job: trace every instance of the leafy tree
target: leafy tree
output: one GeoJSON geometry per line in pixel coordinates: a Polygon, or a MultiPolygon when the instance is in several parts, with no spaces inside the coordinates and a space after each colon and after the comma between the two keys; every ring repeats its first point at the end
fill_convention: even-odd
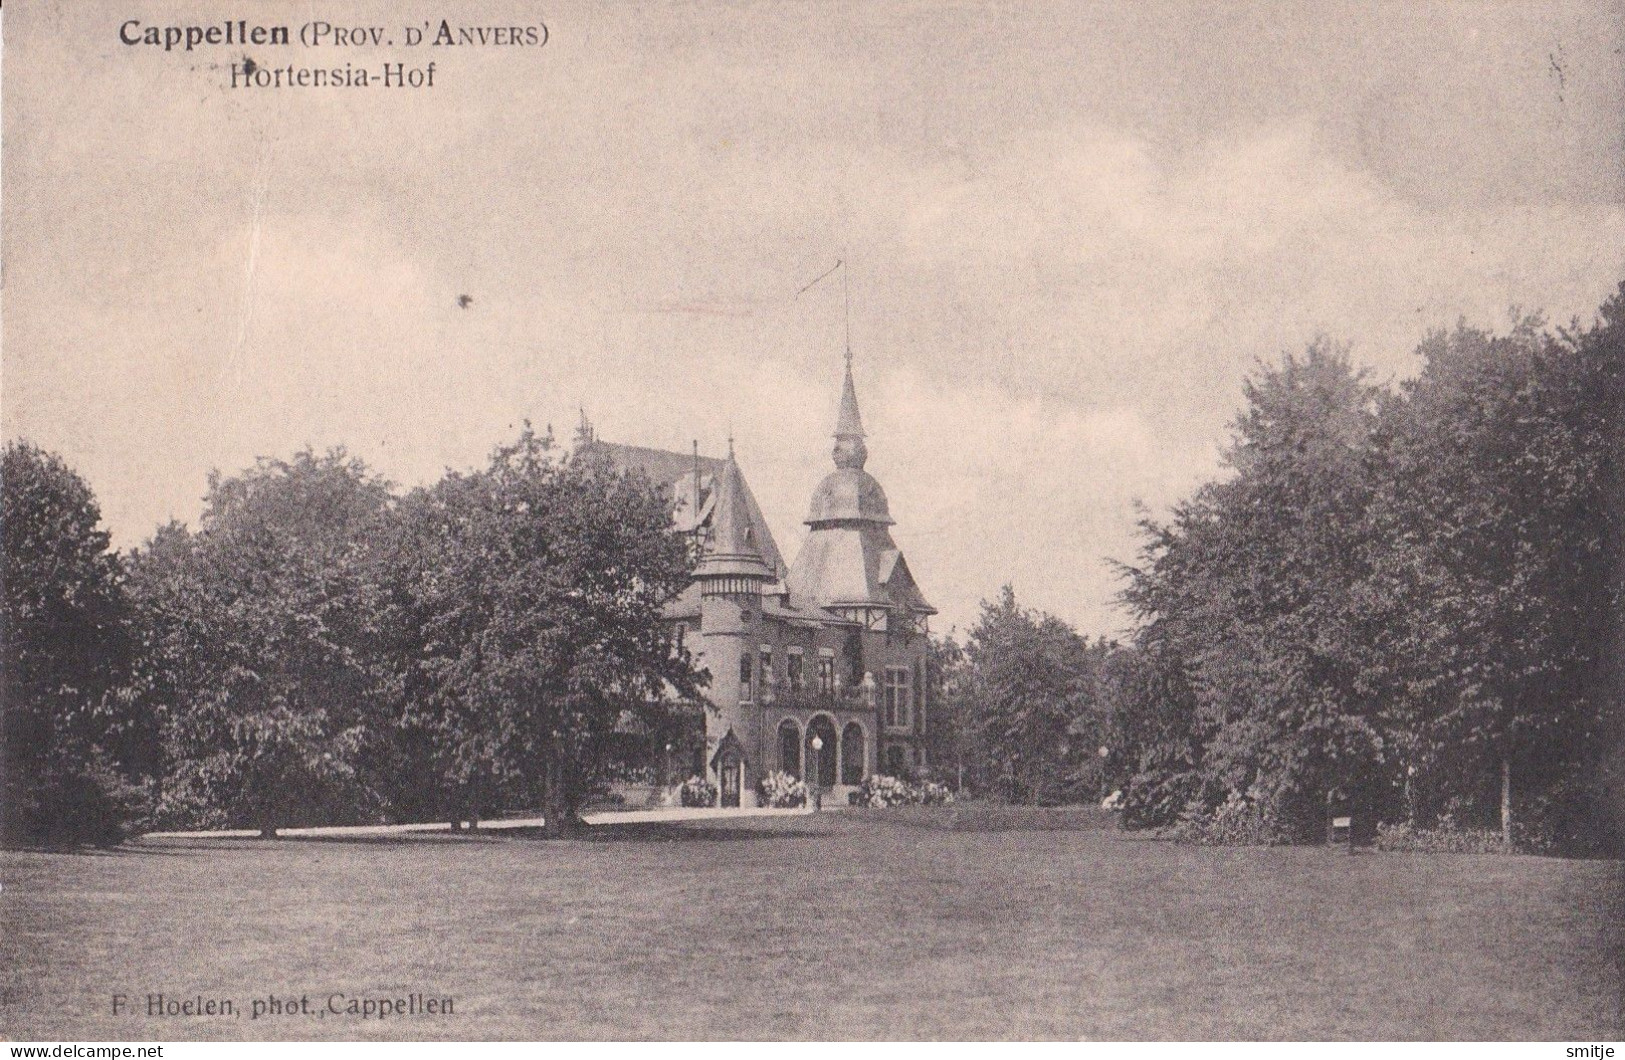
{"type": "Polygon", "coordinates": [[[1563,546],[1577,567],[1570,580],[1573,606],[1565,625],[1581,663],[1573,669],[1572,692],[1584,709],[1575,713],[1577,723],[1566,728],[1560,773],[1544,791],[1545,805],[1536,808],[1551,836],[1575,850],[1616,854],[1625,849],[1625,506],[1619,499],[1625,496],[1625,282],[1599,309],[1599,319],[1588,329],[1566,328],[1561,335],[1566,355],[1558,363],[1551,382],[1562,418],[1582,458],[1576,463],[1579,499],[1573,508],[1563,546]]]}
{"type": "Polygon", "coordinates": [[[926,699],[930,705],[930,721],[927,731],[929,757],[944,778],[951,781],[957,789],[982,787],[979,765],[982,759],[973,709],[974,705],[968,693],[969,671],[963,650],[951,636],[933,636],[928,637],[925,662],[926,699]]]}
{"type": "Polygon", "coordinates": [[[1361,679],[1363,663],[1358,613],[1349,603],[1367,573],[1366,508],[1369,502],[1368,464],[1377,393],[1350,365],[1346,350],[1318,341],[1302,357],[1288,355],[1276,366],[1264,366],[1246,386],[1247,407],[1236,421],[1234,440],[1226,455],[1233,476],[1203,487],[1164,527],[1148,522],[1140,566],[1129,569],[1125,600],[1155,632],[1143,644],[1166,677],[1161,683],[1186,695],[1194,713],[1189,730],[1200,749],[1200,785],[1190,810],[1200,814],[1237,799],[1260,817],[1263,829],[1282,838],[1316,833],[1328,793],[1370,799],[1366,786],[1383,762],[1383,740],[1372,720],[1376,705],[1361,679]]]}
{"type": "Polygon", "coordinates": [[[1011,799],[1035,802],[1053,802],[1065,799],[1072,752],[1069,729],[1090,704],[1093,678],[1087,643],[1060,618],[1019,606],[1012,587],[1007,585],[996,602],[983,602],[980,618],[969,634],[963,651],[968,675],[965,693],[974,705],[975,738],[984,756],[989,779],[1011,799]]]}
{"type": "Polygon", "coordinates": [[[1108,794],[1112,732],[1109,701],[1105,698],[1105,682],[1109,661],[1122,650],[1117,643],[1103,637],[1091,642],[1084,642],[1082,661],[1085,675],[1074,703],[1072,719],[1068,726],[1066,743],[1063,748],[1066,771],[1063,781],[1063,800],[1070,802],[1093,802],[1108,794]]]}
{"type": "Polygon", "coordinates": [[[0,592],[4,645],[0,660],[0,698],[5,708],[0,767],[4,772],[4,838],[9,842],[65,843],[115,840],[141,807],[137,759],[144,740],[139,721],[116,694],[127,673],[129,655],[128,612],[119,562],[100,523],[100,510],[87,484],[59,458],[24,441],[8,444],[0,458],[0,592]]]}
{"type": "Polygon", "coordinates": [[[1103,764],[1107,783],[1123,793],[1124,822],[1130,826],[1165,825],[1176,821],[1189,805],[1199,801],[1205,783],[1201,772],[1202,750],[1195,725],[1197,711],[1184,669],[1152,625],[1139,631],[1133,644],[1113,650],[1103,662],[1100,683],[1104,736],[1108,754],[1103,764]]]}
{"type": "Polygon", "coordinates": [[[1363,815],[1478,824],[1499,817],[1510,843],[1516,804],[1530,834],[1573,851],[1618,849],[1625,780],[1621,647],[1625,640],[1625,323],[1624,285],[1592,327],[1548,332],[1538,317],[1520,318],[1506,336],[1464,326],[1427,337],[1420,375],[1387,393],[1368,386],[1340,351],[1321,343],[1252,380],[1228,457],[1234,474],[1200,489],[1165,525],[1145,522],[1145,546],[1123,597],[1142,619],[1132,647],[1108,659],[1101,686],[1118,757],[1107,768],[1125,787],[1127,815],[1141,824],[1246,811],[1265,835],[1289,839],[1314,833],[1320,794],[1336,791],[1359,802],[1363,815]]]}
{"type": "Polygon", "coordinates": [[[369,814],[359,769],[380,700],[375,595],[365,544],[392,502],[389,486],[339,449],[320,456],[307,450],[288,461],[263,459],[238,477],[211,476],[199,530],[193,535],[177,524],[161,528],[146,548],[131,556],[132,584],[142,608],[142,668],[136,692],[162,720],[165,733],[165,809],[173,819],[221,825],[249,825],[272,837],[278,825],[353,820],[369,814]]]}
{"type": "Polygon", "coordinates": [[[134,655],[129,679],[121,691],[150,734],[145,750],[145,765],[156,786],[155,805],[160,820],[180,824],[196,823],[189,815],[176,815],[173,798],[165,795],[173,768],[175,725],[186,707],[208,694],[213,676],[205,661],[212,656],[207,647],[209,628],[203,608],[182,606],[199,598],[194,590],[196,540],[184,524],[173,520],[160,526],[145,545],[131,550],[125,558],[127,591],[133,608],[131,626],[134,655]]]}
{"type": "Polygon", "coordinates": [[[473,623],[490,621],[491,603],[477,587],[482,571],[464,562],[488,500],[479,477],[448,472],[435,486],[407,493],[381,529],[370,553],[380,591],[380,622],[383,681],[391,739],[380,745],[391,766],[384,769],[389,801],[396,814],[410,820],[449,818],[456,829],[464,819],[478,820],[501,795],[499,749],[481,745],[481,735],[471,705],[453,686],[452,663],[481,635],[473,623]],[[465,590],[478,595],[459,599],[465,590]]]}
{"type": "Polygon", "coordinates": [[[402,506],[401,561],[390,591],[392,615],[405,649],[398,664],[403,728],[423,734],[436,786],[473,812],[506,795],[540,793],[549,835],[563,834],[577,823],[579,806],[603,771],[616,732],[640,720],[659,727],[668,703],[696,698],[703,678],[674,644],[661,609],[689,584],[692,560],[684,538],[671,532],[670,499],[640,476],[624,475],[588,448],[567,459],[527,427],[515,444],[498,449],[485,472],[448,476],[432,489],[416,493],[402,506]]]}
{"type": "MultiPolygon", "coordinates": [[[[1525,787],[1532,807],[1592,768],[1590,764],[1616,702],[1605,678],[1620,610],[1618,468],[1622,411],[1618,298],[1603,308],[1612,321],[1587,333],[1548,334],[1538,317],[1523,318],[1505,337],[1464,326],[1431,336],[1422,344],[1423,369],[1383,411],[1379,502],[1373,507],[1382,537],[1394,546],[1380,555],[1372,599],[1384,607],[1376,624],[1384,643],[1387,719],[1406,760],[1408,810],[1423,819],[1496,807],[1508,842],[1512,839],[1514,788],[1525,787]]],[[[1553,821],[1571,840],[1581,829],[1553,821]]]]}

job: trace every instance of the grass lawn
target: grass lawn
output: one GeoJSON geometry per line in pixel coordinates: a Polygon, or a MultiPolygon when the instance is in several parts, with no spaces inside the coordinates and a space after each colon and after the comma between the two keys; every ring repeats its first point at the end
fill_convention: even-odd
{"type": "Polygon", "coordinates": [[[612,827],[589,839],[552,843],[521,835],[464,838],[443,834],[367,840],[144,840],[104,854],[7,853],[0,858],[0,1036],[15,1039],[363,1038],[1141,1038],[1584,1039],[1625,1037],[1625,880],[1620,863],[1470,855],[1346,854],[1334,849],[1196,849],[1104,831],[948,831],[847,814],[695,826],[612,827]],[[413,993],[454,998],[454,1015],[364,1021],[344,1015],[248,1018],[254,997],[304,995],[321,1011],[330,995],[393,997],[413,993]],[[147,1018],[145,994],[233,999],[239,1016],[147,1018]],[[129,994],[137,1014],[112,1015],[112,995],[129,994]]]}

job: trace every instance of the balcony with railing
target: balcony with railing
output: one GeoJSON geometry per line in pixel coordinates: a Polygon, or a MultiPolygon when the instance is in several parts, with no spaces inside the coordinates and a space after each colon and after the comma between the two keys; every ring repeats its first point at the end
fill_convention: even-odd
{"type": "Polygon", "coordinates": [[[812,686],[793,687],[781,685],[764,689],[763,703],[775,709],[789,712],[804,711],[875,711],[877,701],[874,689],[861,686],[838,686],[831,692],[812,686]]]}

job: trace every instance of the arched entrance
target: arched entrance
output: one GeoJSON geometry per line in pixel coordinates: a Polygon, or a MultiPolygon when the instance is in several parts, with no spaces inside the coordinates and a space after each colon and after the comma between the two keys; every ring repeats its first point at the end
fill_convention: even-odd
{"type": "Polygon", "coordinates": [[[718,804],[723,807],[740,807],[743,787],[745,766],[745,756],[740,742],[731,727],[719,743],[718,749],[712,760],[712,766],[716,770],[719,792],[718,804]]]}
{"type": "Polygon", "coordinates": [[[865,735],[862,726],[856,722],[850,722],[844,728],[841,740],[841,783],[845,785],[856,785],[861,784],[865,770],[865,735]]]}
{"type": "Polygon", "coordinates": [[[779,726],[780,770],[800,780],[801,776],[801,731],[795,720],[786,718],[779,726]]]}
{"type": "Polygon", "coordinates": [[[719,803],[720,807],[737,808],[741,806],[741,794],[743,782],[743,770],[742,759],[736,753],[722,757],[719,772],[719,803]]]}
{"type": "Polygon", "coordinates": [[[836,782],[837,770],[837,737],[833,721],[826,715],[821,714],[813,718],[807,726],[804,744],[806,750],[809,774],[816,760],[817,784],[826,789],[833,788],[836,782]],[[813,752],[812,743],[815,736],[821,740],[822,748],[813,752]]]}

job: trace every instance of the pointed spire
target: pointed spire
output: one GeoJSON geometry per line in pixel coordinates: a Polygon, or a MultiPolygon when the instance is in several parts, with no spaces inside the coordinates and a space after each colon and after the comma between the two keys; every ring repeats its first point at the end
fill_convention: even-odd
{"type": "Polygon", "coordinates": [[[729,455],[723,469],[715,515],[713,550],[718,553],[734,555],[753,554],[759,555],[751,539],[752,535],[749,513],[745,500],[741,474],[730,443],[729,455]]]}
{"type": "Polygon", "coordinates": [[[720,472],[711,522],[712,529],[709,548],[696,573],[700,577],[748,577],[766,579],[772,577],[756,537],[743,478],[730,445],[729,455],[720,472]]]}
{"type": "Polygon", "coordinates": [[[846,369],[835,434],[835,438],[860,438],[865,437],[856,396],[850,355],[847,356],[846,369]]]}
{"type": "Polygon", "coordinates": [[[833,454],[836,467],[862,469],[867,460],[867,449],[863,440],[865,436],[857,402],[850,349],[846,356],[846,368],[835,433],[836,443],[833,454]]]}

